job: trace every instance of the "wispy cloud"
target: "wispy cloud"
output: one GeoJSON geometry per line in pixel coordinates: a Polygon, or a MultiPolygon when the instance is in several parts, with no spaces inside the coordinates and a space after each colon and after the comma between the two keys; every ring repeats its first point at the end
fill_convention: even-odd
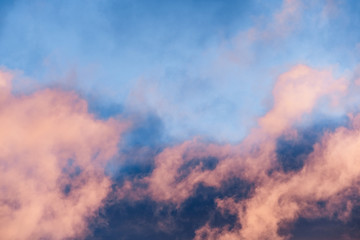
{"type": "Polygon", "coordinates": [[[319,0],[223,1],[89,1],[82,2],[68,1],[57,4],[41,0],[33,2],[20,0],[12,3],[0,3],[0,52],[1,60],[0,79],[0,238],[9,239],[197,239],[326,239],[359,239],[358,222],[360,169],[357,165],[360,120],[359,111],[359,14],[360,4],[356,1],[319,0]],[[317,234],[312,231],[325,231],[336,225],[329,234],[317,234]]]}

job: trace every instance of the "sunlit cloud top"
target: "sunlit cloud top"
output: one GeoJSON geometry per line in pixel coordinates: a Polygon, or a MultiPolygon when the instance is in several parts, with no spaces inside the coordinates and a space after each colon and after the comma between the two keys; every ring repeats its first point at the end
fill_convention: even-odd
{"type": "Polygon", "coordinates": [[[360,2],[355,0],[274,0],[266,1],[228,0],[142,1],[138,0],[102,1],[5,1],[0,2],[0,148],[0,239],[180,239],[242,239],[246,240],[269,239],[359,239],[360,179],[359,158],[360,46],[360,2]],[[322,229],[329,234],[318,233],[322,229]]]}
{"type": "Polygon", "coordinates": [[[359,57],[358,31],[354,31],[359,21],[358,10],[360,5],[355,1],[340,2],[336,1],[269,1],[262,3],[255,1],[183,1],[179,3],[163,1],[95,1],[87,2],[67,1],[55,4],[45,1],[17,1],[2,3],[0,54],[6,67],[22,71],[32,82],[15,84],[15,89],[33,88],[56,83],[75,86],[87,94],[97,94],[119,104],[154,111],[163,118],[170,134],[177,137],[187,137],[200,134],[221,140],[239,141],[252,124],[254,117],[262,114],[267,107],[264,103],[276,76],[286,67],[300,62],[320,67],[334,66],[340,74],[354,67],[359,57]],[[211,126],[219,130],[216,134],[209,130],[211,126]]]}

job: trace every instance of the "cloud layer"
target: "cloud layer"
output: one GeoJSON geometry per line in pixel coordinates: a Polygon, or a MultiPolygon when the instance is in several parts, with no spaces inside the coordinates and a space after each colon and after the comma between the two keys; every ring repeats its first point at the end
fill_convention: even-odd
{"type": "Polygon", "coordinates": [[[188,199],[195,195],[200,185],[221,190],[229,179],[238,179],[251,185],[251,193],[243,199],[238,199],[236,191],[225,197],[216,198],[216,203],[221,213],[227,212],[237,216],[235,227],[225,226],[212,228],[207,224],[196,231],[195,239],[288,239],[291,235],[291,226],[299,217],[310,218],[334,218],[345,222],[349,219],[353,205],[358,203],[360,171],[356,168],[359,116],[350,117],[347,127],[339,127],[331,132],[327,132],[312,145],[312,150],[303,161],[303,167],[288,172],[282,168],[277,151],[277,143],[281,137],[294,142],[301,141],[296,129],[313,111],[324,98],[330,103],[346,93],[348,82],[345,78],[334,79],[331,70],[316,70],[304,65],[299,65],[280,75],[274,87],[273,93],[274,97],[273,106],[264,116],[259,118],[259,127],[254,129],[239,145],[221,145],[205,143],[198,139],[167,148],[155,157],[155,167],[149,176],[125,182],[116,194],[121,199],[125,197],[137,201],[150,196],[154,201],[174,205],[178,208],[188,199]]]}
{"type": "Polygon", "coordinates": [[[44,0],[28,1],[0,1],[0,239],[97,240],[177,239],[240,240],[360,239],[360,170],[358,162],[360,137],[359,90],[360,1],[319,0],[219,1],[83,1],[66,1],[56,4],[44,0]]]}
{"type": "MultiPolygon", "coordinates": [[[[348,122],[343,126],[330,128],[308,143],[311,147],[305,154],[299,167],[285,169],[278,151],[280,140],[295,143],[303,141],[301,128],[307,128],[309,119],[318,108],[331,108],[348,96],[349,79],[345,77],[335,77],[331,69],[315,69],[305,65],[297,65],[279,75],[274,86],[272,107],[258,121],[258,125],[238,144],[217,144],[198,138],[169,146],[165,145],[154,152],[150,149],[161,143],[151,138],[151,131],[148,140],[136,141],[137,132],[146,130],[136,130],[136,124],[132,127],[124,120],[110,118],[106,120],[97,119],[88,109],[87,102],[74,92],[55,89],[43,89],[27,95],[14,95],[11,91],[11,80],[15,74],[4,69],[1,73],[1,110],[0,114],[1,128],[1,234],[6,239],[40,239],[95,238],[97,233],[90,231],[92,223],[97,228],[108,221],[98,214],[118,204],[125,206],[130,203],[135,207],[146,202],[153,204],[155,216],[163,211],[173,211],[181,213],[191,199],[197,199],[201,187],[206,195],[212,191],[212,209],[222,220],[215,224],[213,218],[203,219],[203,223],[194,228],[193,239],[291,239],[294,225],[299,218],[312,219],[327,218],[346,223],[352,216],[353,208],[359,205],[359,184],[360,170],[357,166],[360,118],[356,113],[348,115],[348,122]],[[123,175],[113,170],[107,175],[107,169],[117,167],[123,168],[132,164],[150,164],[148,170],[141,170],[136,174],[123,175]],[[125,139],[119,139],[126,129],[125,139]],[[141,160],[141,155],[145,156],[145,160],[141,160]],[[126,158],[134,159],[130,163],[126,158]],[[25,226],[19,231],[18,226],[25,226]]],[[[156,228],[161,232],[172,232],[177,218],[166,214],[158,218],[156,228]]],[[[347,234],[344,238],[352,239],[352,235],[347,234]]],[[[150,126],[154,127],[154,121],[149,121],[150,126]]],[[[140,132],[139,138],[146,136],[140,132]]]]}
{"type": "Polygon", "coordinates": [[[0,75],[1,90],[0,112],[1,132],[0,143],[1,147],[0,154],[0,192],[0,234],[2,239],[63,239],[73,237],[79,237],[87,231],[87,218],[92,216],[101,205],[109,190],[110,180],[103,172],[107,161],[117,154],[117,145],[121,134],[125,126],[113,119],[102,121],[98,120],[88,112],[86,102],[74,93],[48,89],[34,93],[30,95],[15,96],[10,93],[11,87],[11,73],[2,71],[0,75]]]}

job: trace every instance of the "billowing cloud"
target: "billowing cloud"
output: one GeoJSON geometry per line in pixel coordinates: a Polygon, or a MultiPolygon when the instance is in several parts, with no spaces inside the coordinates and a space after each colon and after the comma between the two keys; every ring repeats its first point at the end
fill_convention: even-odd
{"type": "Polygon", "coordinates": [[[344,79],[334,79],[330,70],[319,71],[303,65],[294,67],[279,77],[274,89],[274,104],[271,110],[263,117],[259,119],[259,125],[243,142],[236,146],[221,146],[214,144],[205,144],[198,141],[189,141],[177,146],[166,149],[155,158],[156,166],[151,176],[146,179],[149,184],[151,192],[155,199],[162,200],[170,200],[176,202],[181,202],[191,194],[197,184],[202,183],[211,186],[218,186],[224,179],[235,176],[253,180],[266,172],[275,163],[274,154],[277,137],[290,130],[291,126],[305,114],[309,114],[315,106],[318,99],[324,96],[337,94],[345,91],[347,86],[344,79]],[[211,167],[211,159],[219,159],[219,163],[211,167]],[[198,159],[206,159],[201,161],[198,159]]]}
{"type": "Polygon", "coordinates": [[[134,201],[150,196],[154,201],[174,205],[178,208],[196,193],[196,189],[201,185],[221,190],[227,180],[236,178],[253,185],[250,195],[242,199],[230,195],[216,200],[219,211],[237,216],[235,227],[226,226],[220,227],[211,227],[208,223],[197,230],[195,239],[288,239],[290,235],[291,225],[298,217],[313,218],[336,218],[346,222],[356,201],[351,197],[359,194],[359,184],[360,170],[355,166],[358,154],[356,148],[360,138],[358,132],[360,116],[352,117],[350,126],[337,128],[333,133],[326,133],[321,140],[313,146],[313,151],[307,156],[301,169],[292,171],[282,171],[277,153],[277,142],[280,137],[297,141],[296,128],[300,126],[304,116],[312,113],[321,99],[331,100],[340,97],[347,89],[348,81],[344,78],[335,79],[330,69],[317,70],[305,65],[297,65],[279,76],[273,91],[273,106],[263,117],[259,118],[259,124],[244,141],[237,145],[223,145],[204,143],[199,138],[165,149],[155,157],[154,169],[149,176],[131,181],[127,181],[118,192],[118,198],[128,197],[134,201]]]}
{"type": "Polygon", "coordinates": [[[0,74],[0,133],[0,234],[2,239],[51,239],[80,238],[87,230],[87,218],[91,217],[102,204],[102,201],[107,194],[111,183],[109,179],[104,173],[104,168],[108,160],[117,154],[117,145],[119,141],[119,136],[126,126],[113,119],[105,121],[97,120],[87,109],[87,103],[73,92],[66,92],[50,89],[42,90],[29,95],[13,96],[10,91],[12,74],[4,69],[0,74]]]}
{"type": "Polygon", "coordinates": [[[264,117],[260,118],[259,123],[263,131],[271,135],[278,135],[288,128],[305,113],[310,113],[313,109],[318,99],[325,95],[336,96],[336,93],[340,93],[346,91],[347,85],[344,79],[333,79],[331,70],[327,70],[319,71],[304,65],[297,65],[287,72],[281,75],[275,85],[273,90],[274,102],[274,106],[264,117]]]}
{"type": "Polygon", "coordinates": [[[360,139],[359,130],[359,115],[351,120],[351,126],[347,128],[343,127],[338,128],[335,132],[326,134],[321,141],[314,146],[314,150],[308,157],[304,166],[299,172],[283,173],[279,172],[266,178],[263,182],[256,187],[252,196],[248,199],[238,202],[231,198],[218,200],[218,207],[238,214],[238,220],[241,225],[241,229],[234,229],[230,231],[226,229],[211,229],[207,225],[197,231],[197,239],[289,239],[289,234],[281,234],[281,229],[287,226],[299,217],[314,218],[329,217],[346,221],[350,215],[353,205],[358,203],[358,198],[360,187],[359,183],[360,173],[357,162],[359,153],[357,147],[360,139]]]}
{"type": "Polygon", "coordinates": [[[360,171],[358,162],[360,137],[359,92],[360,81],[359,60],[359,3],[355,1],[319,0],[273,0],[260,2],[235,0],[223,1],[118,1],[64,2],[57,4],[42,0],[34,2],[20,1],[0,3],[0,48],[1,64],[7,68],[0,68],[0,239],[10,240],[47,239],[51,240],[74,239],[98,240],[176,239],[252,240],[265,239],[360,239],[360,196],[360,171]],[[17,73],[5,69],[16,69],[17,73]]]}
{"type": "MultiPolygon", "coordinates": [[[[88,227],[89,219],[95,218],[97,210],[108,206],[103,200],[110,197],[112,202],[127,199],[134,203],[150,199],[157,204],[173,206],[180,210],[184,203],[195,195],[199,186],[209,187],[219,192],[233,178],[249,184],[250,192],[239,198],[236,191],[216,199],[217,211],[236,217],[233,228],[228,225],[214,226],[209,223],[199,227],[195,233],[195,239],[288,239],[291,225],[298,218],[334,217],[343,221],[347,220],[357,199],[350,196],[358,195],[360,170],[355,167],[357,154],[356,146],[360,138],[357,133],[360,125],[358,116],[351,117],[351,126],[339,128],[332,133],[325,134],[322,140],[313,146],[313,151],[307,156],[301,169],[294,171],[282,171],[277,154],[277,141],[281,137],[295,141],[298,137],[295,129],[301,125],[302,119],[316,109],[321,99],[330,100],[341,97],[349,87],[346,78],[335,78],[331,69],[318,70],[305,65],[296,65],[278,77],[273,90],[273,103],[271,109],[258,120],[258,124],[241,143],[234,145],[209,143],[198,138],[165,148],[155,156],[153,169],[147,174],[128,179],[117,185],[115,194],[110,195],[110,185],[114,183],[104,172],[105,164],[117,154],[120,136],[127,125],[114,119],[98,120],[87,110],[87,102],[74,93],[50,89],[41,90],[28,95],[12,95],[11,90],[12,72],[1,71],[1,107],[0,117],[2,137],[1,144],[1,233],[7,239],[47,238],[51,239],[82,238],[90,234],[88,227]],[[24,226],[23,231],[17,231],[19,225],[24,226]]],[[[159,225],[163,231],[169,231],[171,219],[159,225]]]]}

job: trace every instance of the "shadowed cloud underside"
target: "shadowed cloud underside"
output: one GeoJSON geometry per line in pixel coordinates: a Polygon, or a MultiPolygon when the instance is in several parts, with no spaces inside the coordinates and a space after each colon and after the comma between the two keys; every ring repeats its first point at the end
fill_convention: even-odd
{"type": "Polygon", "coordinates": [[[183,1],[179,2],[157,1],[66,1],[56,4],[44,0],[28,1],[0,1],[0,240],[61,240],[146,239],[243,240],[360,239],[360,97],[360,31],[359,2],[330,0],[212,1],[183,1]]]}

